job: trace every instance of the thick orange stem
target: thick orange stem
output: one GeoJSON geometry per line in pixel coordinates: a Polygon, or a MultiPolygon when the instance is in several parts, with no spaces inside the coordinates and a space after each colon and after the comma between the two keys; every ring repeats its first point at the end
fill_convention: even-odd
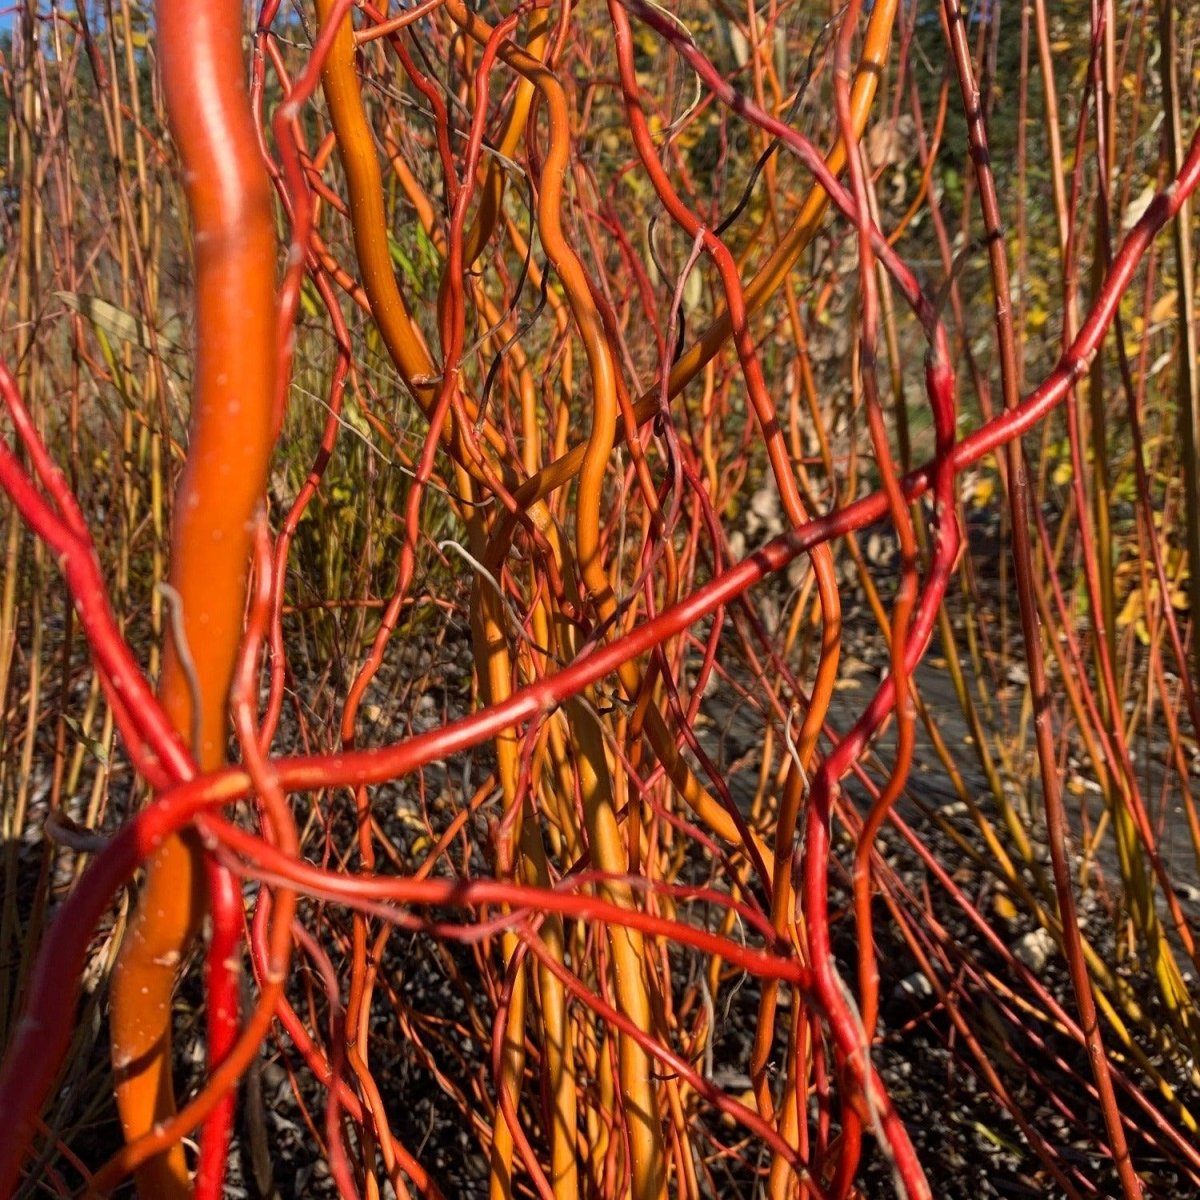
{"type": "MultiPolygon", "coordinates": [[[[225,0],[199,5],[163,0],[157,6],[158,49],[169,116],[184,175],[192,226],[196,281],[196,362],[188,457],[175,504],[170,579],[177,594],[186,646],[168,643],[159,688],[162,704],[179,732],[196,739],[192,752],[201,771],[218,767],[225,760],[228,694],[242,629],[253,514],[263,492],[274,435],[272,415],[277,365],[274,267],[277,253],[269,180],[259,155],[244,78],[241,5],[225,0]]],[[[171,1076],[171,996],[178,964],[204,913],[199,849],[189,840],[172,839],[151,858],[137,911],[130,923],[112,981],[112,1038],[117,1098],[126,1139],[137,1138],[176,1111],[171,1076]]],[[[182,1147],[177,1146],[142,1166],[137,1175],[140,1195],[171,1199],[191,1193],[182,1147]]]]}

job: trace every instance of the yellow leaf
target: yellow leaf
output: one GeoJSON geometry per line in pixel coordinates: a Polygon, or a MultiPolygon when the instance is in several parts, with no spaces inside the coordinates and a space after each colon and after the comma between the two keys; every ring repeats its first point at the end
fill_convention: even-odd
{"type": "Polygon", "coordinates": [[[1120,613],[1116,619],[1117,626],[1124,629],[1140,617],[1142,608],[1141,594],[1139,590],[1133,590],[1129,595],[1120,613]]]}
{"type": "Polygon", "coordinates": [[[985,476],[978,481],[971,498],[973,505],[977,508],[983,508],[989,504],[995,491],[995,478],[990,476],[985,476]]]}
{"type": "Polygon", "coordinates": [[[1177,300],[1177,293],[1174,289],[1163,295],[1155,304],[1151,310],[1150,321],[1152,325],[1171,319],[1175,316],[1177,300]]]}
{"type": "Polygon", "coordinates": [[[132,342],[150,351],[155,345],[154,335],[148,326],[134,315],[115,305],[98,297],[74,292],[59,291],[54,294],[68,307],[90,320],[98,332],[103,332],[118,340],[132,342]]]}

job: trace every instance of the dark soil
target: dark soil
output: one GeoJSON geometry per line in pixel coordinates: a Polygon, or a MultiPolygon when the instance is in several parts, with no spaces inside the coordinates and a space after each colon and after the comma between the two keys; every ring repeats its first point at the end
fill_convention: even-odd
{"type": "MultiPolygon", "coordinates": [[[[875,1060],[914,1140],[938,1200],[1063,1196],[1017,1123],[995,1099],[960,1031],[956,1030],[881,902],[876,916],[883,1008],[875,1060]]],[[[389,1004],[376,1005],[372,1065],[395,1132],[428,1168],[448,1197],[486,1196],[487,1158],[447,1086],[470,1094],[488,1049],[460,1032],[471,1025],[464,988],[479,976],[471,951],[398,932],[390,939],[382,971],[422,1033],[428,1052],[415,1052],[389,1004]],[[452,985],[448,961],[461,980],[452,985]]],[[[999,1001],[977,982],[965,982],[971,1025],[989,1062],[1025,1118],[1067,1162],[1077,1164],[1102,1198],[1119,1194],[1111,1164],[1094,1148],[1103,1124],[1085,1085],[1091,1073],[1077,1042],[1026,1016],[1016,1000],[999,1001]]],[[[226,1192],[227,1197],[323,1197],[337,1194],[324,1162],[324,1097],[295,1052],[274,1043],[243,1088],[226,1192]],[[303,1109],[288,1077],[299,1076],[303,1109]]],[[[1010,946],[1031,930],[994,913],[995,886],[947,831],[982,853],[982,842],[924,733],[901,814],[1010,946]]],[[[375,689],[378,731],[427,727],[467,711],[465,630],[451,630],[433,646],[406,646],[393,674],[375,689]]],[[[102,990],[81,1006],[80,1047],[53,1110],[74,1151],[90,1164],[100,1162],[119,1145],[109,1089],[102,990]]],[[[763,717],[746,698],[727,686],[706,697],[698,736],[741,806],[754,796],[763,717]]],[[[1019,998],[1024,985],[1006,977],[1007,969],[905,841],[890,828],[881,838],[885,858],[905,890],[928,901],[963,971],[994,972],[1019,998]]],[[[408,779],[376,791],[376,811],[399,847],[418,836],[405,816],[427,810],[435,828],[450,821],[453,803],[437,804],[438,794],[461,795],[483,771],[483,752],[430,767],[421,780],[408,779]]],[[[935,640],[917,677],[971,798],[998,821],[935,640]]],[[[864,607],[848,612],[842,689],[837,692],[832,724],[844,732],[863,708],[885,664],[881,640],[864,607]]],[[[743,1092],[759,993],[756,981],[728,987],[714,1048],[713,1077],[731,1092],[743,1092]]],[[[177,995],[177,1082],[186,1091],[202,1071],[199,971],[192,969],[177,995]]],[[[1153,1198],[1187,1200],[1193,1191],[1135,1135],[1132,1151],[1153,1198]]],[[[869,1199],[894,1195],[889,1165],[868,1138],[861,1187],[869,1199]]],[[[730,1159],[715,1168],[720,1197],[756,1195],[753,1167],[730,1159]]],[[[1109,915],[1094,906],[1085,912],[1087,932],[1109,962],[1118,961],[1109,915]]],[[[1071,988],[1059,961],[1053,955],[1037,971],[1041,983],[1073,1014],[1071,988]]],[[[831,910],[842,913],[850,903],[845,845],[831,871],[831,910]]],[[[844,978],[854,979],[853,921],[837,922],[835,949],[844,978]]],[[[1146,1047],[1191,1106],[1200,1099],[1153,1047],[1146,1047]]],[[[473,872],[487,873],[485,820],[473,833],[473,872]]],[[[885,779],[892,741],[887,734],[875,745],[875,779],[885,779]]],[[[1182,854],[1190,843],[1168,825],[1163,843],[1169,858],[1182,854]]],[[[22,876],[37,870],[41,852],[32,842],[18,855],[22,876]]],[[[345,922],[308,904],[305,917],[344,931],[345,922]]],[[[348,816],[332,832],[334,843],[349,844],[353,836],[348,816]]],[[[297,977],[290,998],[304,1012],[310,995],[297,977]]],[[[753,696],[753,681],[735,663],[728,667],[753,696]]],[[[1102,859],[1093,870],[1112,879],[1113,864],[1102,859]]],[[[779,1055],[785,1053],[785,1011],[777,1035],[779,1055]]],[[[1121,968],[1137,983],[1138,965],[1126,959],[1121,968]]],[[[1124,1098],[1138,1128],[1147,1118],[1124,1098]]],[[[714,1137],[727,1141],[729,1132],[711,1120],[714,1137]]],[[[848,799],[861,805],[865,796],[851,784],[848,799]]],[[[285,727],[276,748],[293,736],[285,727]]],[[[1007,681],[990,681],[998,695],[1007,681]]],[[[33,1180],[23,1194],[39,1194],[33,1180]]]]}

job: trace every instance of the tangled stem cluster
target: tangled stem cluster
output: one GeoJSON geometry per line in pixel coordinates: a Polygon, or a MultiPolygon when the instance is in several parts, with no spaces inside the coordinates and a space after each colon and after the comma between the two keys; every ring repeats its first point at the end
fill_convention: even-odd
{"type": "MultiPolygon", "coordinates": [[[[1197,1180],[1200,1154],[1147,1094],[1167,1081],[1131,1083],[1136,1006],[1079,933],[1041,623],[1067,606],[1042,573],[1058,552],[1033,497],[1021,440],[1068,408],[1078,520],[1088,525],[1076,401],[1160,232],[1182,219],[1200,179],[1200,134],[1098,263],[1088,298],[1066,297],[1058,358],[1028,387],[1015,332],[1008,254],[969,26],[956,0],[939,7],[945,77],[903,217],[886,212],[871,137],[908,101],[919,6],[853,0],[806,34],[806,70],[790,79],[772,49],[786,5],[739,16],[740,65],[697,6],[609,0],[605,8],[426,0],[395,13],[349,0],[320,0],[297,21],[266,0],[256,23],[246,86],[241,5],[158,0],[152,38],[191,228],[195,347],[185,465],[173,499],[167,591],[173,607],[155,680],[144,669],[98,555],[86,499],[59,470],[18,366],[0,368],[11,434],[0,442],[0,482],[19,517],[58,563],[124,753],[147,797],[97,844],[39,941],[0,1076],[0,1195],[13,1194],[47,1128],[39,1122],[71,1041],[81,981],[113,902],[144,871],[110,979],[112,1060],[124,1145],[83,1182],[100,1195],[135,1173],[143,1196],[219,1198],[225,1185],[239,1084],[272,1044],[319,1090],[323,1116],[310,1119],[340,1195],[446,1194],[388,1095],[378,1013],[453,1101],[485,1153],[492,1196],[711,1196],[732,1161],[773,1196],[854,1196],[872,1140],[904,1196],[931,1196],[921,1156],[880,1069],[880,907],[931,981],[942,929],[879,848],[885,830],[905,841],[989,946],[997,937],[946,864],[900,813],[925,713],[916,674],[936,634],[950,654],[946,598],[964,564],[962,479],[991,460],[1004,486],[1053,886],[1021,893],[1063,950],[1071,987],[1063,1001],[1026,971],[1020,983],[1086,1058],[1105,1133],[1096,1135],[1127,1198],[1144,1194],[1129,1141],[1147,1139],[1197,1180]],[[354,642],[327,653],[335,707],[322,735],[306,726],[294,580],[337,461],[356,437],[385,452],[394,500],[371,544],[386,570],[348,565],[315,609],[357,611],[354,642]],[[904,246],[919,215],[941,221],[932,187],[954,86],[959,93],[983,235],[961,251],[987,260],[1002,406],[996,413],[962,337],[961,299],[948,238],[940,278],[908,261],[904,246]],[[444,622],[469,631],[472,709],[375,740],[369,732],[402,646],[444,622]],[[888,588],[867,587],[888,667],[845,731],[830,721],[845,659],[846,583],[835,548],[885,522],[897,555],[888,588]],[[732,641],[761,686],[754,804],[738,801],[696,729],[705,691],[727,683],[732,641]],[[459,1039],[485,1046],[470,1069],[450,1070],[388,972],[404,969],[399,933],[431,947],[461,1005],[459,1039]],[[814,376],[812,340],[832,292],[807,272],[821,254],[852,298],[843,368],[856,431],[850,451],[814,376]],[[184,1101],[174,1097],[172,995],[197,939],[204,947],[205,1078],[184,1101]],[[753,980],[746,1088],[724,1088],[712,1068],[723,1003],[753,980]],[[297,486],[284,498],[271,477],[315,377],[325,405],[297,486]],[[463,784],[441,824],[431,820],[424,773],[480,747],[487,779],[463,784]],[[752,470],[777,515],[776,534],[739,557],[728,524],[748,513],[752,470]],[[416,780],[425,834],[407,846],[389,825],[379,796],[416,780]],[[790,621],[769,629],[753,599],[785,576],[798,583],[790,621]],[[724,185],[696,177],[687,136],[705,129],[724,185]],[[795,118],[810,92],[827,98],[817,143],[795,118]],[[868,754],[890,724],[883,771],[867,773],[868,754]],[[1105,1050],[1115,1033],[1127,1044],[1120,1068],[1105,1050]],[[839,827],[852,845],[844,872],[836,852],[839,827]],[[964,404],[964,360],[980,403],[964,404]]],[[[1071,705],[1111,771],[1122,875],[1177,1046],[1200,1044],[1196,1011],[1151,897],[1158,886],[1187,955],[1195,955],[1125,745],[1113,644],[1098,630],[1095,688],[1077,671],[1071,705]]],[[[1008,1011],[1017,993],[969,965],[937,994],[978,1073],[1064,1195],[1096,1194],[1018,1105],[962,1006],[977,986],[1008,1011]]],[[[1088,71],[1103,95],[1106,5],[1098,4],[1088,71]]],[[[1095,614],[1112,585],[1087,539],[1085,571],[1095,614]]],[[[1061,221],[1067,263],[1079,224],[1079,169],[1061,221]]],[[[1169,604],[1159,624],[1186,676],[1184,644],[1169,604]]],[[[1067,621],[1049,653],[1086,660],[1067,621]]]]}

